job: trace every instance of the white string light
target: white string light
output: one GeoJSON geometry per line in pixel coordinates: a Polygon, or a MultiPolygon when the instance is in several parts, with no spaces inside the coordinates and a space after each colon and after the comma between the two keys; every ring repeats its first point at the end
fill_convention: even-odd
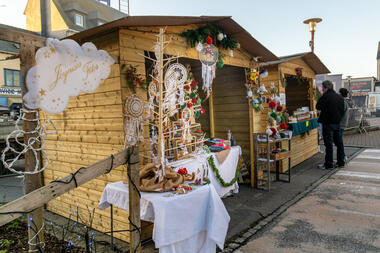
{"type": "Polygon", "coordinates": [[[44,150],[45,143],[44,136],[56,133],[56,128],[53,122],[49,117],[41,127],[40,120],[38,111],[34,110],[20,109],[20,117],[16,121],[16,129],[9,134],[6,138],[6,147],[3,151],[1,156],[1,160],[4,166],[9,170],[14,173],[25,175],[26,174],[36,174],[42,172],[48,166],[49,160],[47,153],[44,150]],[[33,171],[18,171],[13,168],[14,163],[19,160],[21,156],[30,150],[33,154],[36,162],[35,167],[33,171]],[[32,122],[36,122],[36,127],[31,131],[25,131],[19,127],[18,122],[19,124],[20,120],[32,122]],[[23,148],[21,152],[11,147],[9,139],[12,137],[14,137],[17,144],[23,148]],[[38,158],[38,154],[39,150],[46,158],[46,162],[39,170],[40,160],[38,158]],[[19,142],[18,138],[26,134],[32,136],[28,138],[28,143],[23,143],[19,142]],[[5,156],[8,151],[10,151],[17,154],[15,158],[7,160],[5,156]],[[47,131],[46,126],[49,122],[53,127],[53,131],[47,131]],[[25,115],[29,113],[34,113],[35,117],[29,118],[25,115]],[[36,143],[40,147],[33,147],[36,143]],[[32,135],[37,135],[35,137],[32,135]]]}

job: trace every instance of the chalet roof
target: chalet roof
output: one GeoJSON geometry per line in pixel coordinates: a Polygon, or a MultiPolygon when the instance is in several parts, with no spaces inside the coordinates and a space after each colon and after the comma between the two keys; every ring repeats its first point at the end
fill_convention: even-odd
{"type": "Polygon", "coordinates": [[[265,62],[260,64],[260,66],[265,66],[274,65],[290,61],[301,58],[301,59],[305,61],[306,64],[310,66],[310,67],[315,73],[316,74],[325,74],[330,73],[329,69],[325,66],[319,58],[312,52],[304,52],[306,53],[301,53],[285,56],[279,57],[279,60],[265,62]]]}
{"type": "Polygon", "coordinates": [[[128,16],[100,26],[92,28],[82,32],[73,35],[68,38],[79,40],[95,36],[125,27],[157,26],[182,26],[192,24],[203,24],[216,22],[227,34],[231,36],[240,43],[241,47],[253,56],[261,56],[261,60],[268,61],[278,60],[279,58],[276,56],[259,42],[248,32],[229,16],[128,16]]]}
{"type": "Polygon", "coordinates": [[[75,10],[82,13],[86,14],[90,14],[90,16],[96,16],[106,22],[110,22],[121,18],[126,16],[126,14],[119,11],[106,5],[94,0],[53,0],[53,1],[62,17],[69,28],[70,29],[78,31],[82,31],[87,28],[76,25],[68,16],[66,11],[75,10]]]}
{"type": "Polygon", "coordinates": [[[12,54],[18,54],[19,52],[19,45],[16,43],[0,40],[0,52],[12,54]]]}

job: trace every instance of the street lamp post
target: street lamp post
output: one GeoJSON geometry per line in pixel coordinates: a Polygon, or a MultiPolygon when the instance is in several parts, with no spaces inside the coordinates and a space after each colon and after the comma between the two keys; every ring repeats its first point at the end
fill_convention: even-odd
{"type": "Polygon", "coordinates": [[[322,21],[322,19],[320,18],[310,18],[312,19],[307,19],[303,21],[304,24],[308,24],[309,26],[309,30],[311,34],[311,39],[309,43],[309,44],[311,48],[311,52],[314,52],[314,35],[316,28],[316,24],[322,21]]]}
{"type": "Polygon", "coordinates": [[[349,75],[348,77],[347,75],[348,84],[349,98],[352,99],[352,94],[351,81],[351,77],[353,77],[349,75]]]}

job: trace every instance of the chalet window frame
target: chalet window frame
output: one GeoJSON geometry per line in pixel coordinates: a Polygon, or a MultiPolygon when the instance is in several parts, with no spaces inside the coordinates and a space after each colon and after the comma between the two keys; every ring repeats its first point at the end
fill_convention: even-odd
{"type": "Polygon", "coordinates": [[[84,27],[84,17],[85,19],[84,15],[83,15],[79,13],[74,13],[74,23],[79,26],[84,27]],[[79,18],[79,20],[76,19],[79,18]],[[78,22],[79,21],[81,22],[78,22]]]}
{"type": "Polygon", "coordinates": [[[12,87],[21,88],[21,72],[22,71],[13,69],[5,68],[4,69],[4,86],[7,87],[12,87]],[[15,74],[18,74],[18,83],[15,83],[15,74]],[[7,71],[11,71],[11,75],[9,78],[9,74],[8,76],[7,71]]]}

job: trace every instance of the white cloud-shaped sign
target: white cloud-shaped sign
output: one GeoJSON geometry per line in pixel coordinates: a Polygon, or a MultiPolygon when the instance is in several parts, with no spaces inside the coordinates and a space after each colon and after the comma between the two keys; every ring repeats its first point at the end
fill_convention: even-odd
{"type": "Polygon", "coordinates": [[[70,96],[78,96],[81,92],[90,93],[96,90],[102,80],[107,78],[110,74],[111,66],[114,61],[105,50],[97,50],[96,46],[92,43],[87,42],[81,46],[75,41],[68,39],[62,41],[55,39],[47,39],[46,46],[38,50],[35,57],[37,65],[33,67],[27,72],[26,83],[28,91],[23,97],[25,105],[31,109],[35,109],[39,108],[49,113],[59,113],[65,110],[68,104],[70,96]]]}

